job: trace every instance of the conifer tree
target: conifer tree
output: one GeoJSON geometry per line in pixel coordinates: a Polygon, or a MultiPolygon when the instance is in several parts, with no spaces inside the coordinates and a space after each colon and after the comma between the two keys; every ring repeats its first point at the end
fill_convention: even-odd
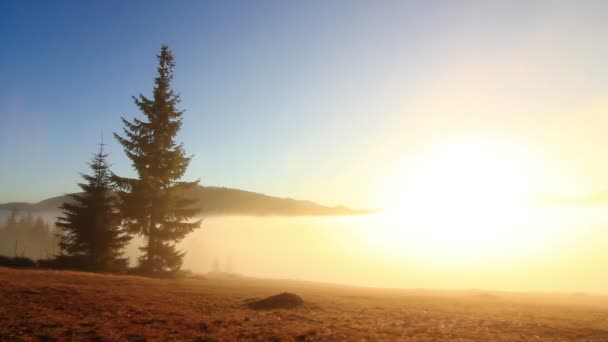
{"type": "Polygon", "coordinates": [[[103,149],[104,144],[101,143],[98,153],[94,155],[89,165],[92,171],[91,175],[81,174],[85,182],[78,184],[84,193],[70,195],[74,202],[65,202],[59,207],[63,212],[63,216],[59,217],[56,223],[58,230],[59,246],[63,255],[79,260],[85,263],[82,268],[93,271],[118,271],[126,268],[127,259],[122,257],[122,251],[126,244],[130,241],[130,237],[121,225],[121,220],[113,191],[112,175],[106,160],[107,156],[103,149]]]}
{"type": "Polygon", "coordinates": [[[116,176],[114,178],[120,189],[121,209],[124,224],[130,232],[142,236],[145,244],[140,248],[144,254],[139,258],[141,272],[151,275],[159,275],[176,272],[180,269],[184,253],[180,252],[176,246],[185,236],[200,226],[200,220],[192,220],[200,210],[195,206],[196,200],[183,198],[184,191],[196,185],[199,181],[191,182],[180,181],[188,166],[191,158],[185,155],[183,145],[175,141],[176,136],[181,127],[183,111],[176,108],[180,100],[171,87],[173,77],[174,57],[167,46],[163,45],[158,59],[159,63],[152,100],[142,95],[133,98],[136,105],[144,115],[143,119],[134,118],[132,122],[122,117],[124,136],[114,134],[130,159],[137,174],[137,178],[127,178],[116,176]]]}

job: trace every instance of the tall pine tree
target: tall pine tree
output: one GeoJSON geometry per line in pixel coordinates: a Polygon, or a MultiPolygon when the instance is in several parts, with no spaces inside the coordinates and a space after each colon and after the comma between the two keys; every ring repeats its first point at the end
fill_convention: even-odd
{"type": "Polygon", "coordinates": [[[73,203],[65,203],[60,206],[64,216],[59,217],[56,223],[58,230],[59,246],[63,255],[80,260],[83,264],[78,266],[91,271],[118,271],[126,268],[127,259],[122,257],[122,251],[126,244],[130,241],[130,237],[121,225],[121,220],[113,190],[112,175],[106,160],[107,156],[103,149],[104,144],[102,142],[98,152],[89,164],[92,171],[91,175],[83,174],[82,176],[86,182],[78,184],[84,193],[70,195],[73,200],[73,203]]]}
{"type": "Polygon", "coordinates": [[[186,156],[182,144],[174,141],[181,127],[183,111],[176,108],[180,100],[178,95],[170,88],[173,77],[174,57],[167,46],[163,45],[158,59],[159,63],[152,100],[144,96],[133,97],[135,103],[144,115],[144,119],[134,118],[131,122],[122,117],[124,136],[114,134],[130,159],[139,178],[114,177],[120,189],[121,207],[124,226],[132,233],[140,235],[144,238],[144,245],[140,248],[144,254],[140,257],[140,270],[145,274],[160,275],[179,271],[184,254],[175,247],[185,236],[200,226],[200,220],[194,220],[195,216],[200,210],[195,205],[197,201],[183,197],[184,191],[199,183],[180,181],[189,164],[191,157],[186,156]]]}

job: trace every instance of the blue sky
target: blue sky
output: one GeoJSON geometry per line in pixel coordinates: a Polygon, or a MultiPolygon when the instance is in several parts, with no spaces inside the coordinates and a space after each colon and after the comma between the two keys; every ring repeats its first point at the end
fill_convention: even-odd
{"type": "MultiPolygon", "coordinates": [[[[527,111],[483,111],[489,108],[452,107],[446,92],[471,86],[467,81],[456,84],[470,68],[503,77],[506,56],[531,71],[519,85],[514,79],[488,90],[495,108],[516,98],[540,115],[533,122],[551,120],[558,109],[578,107],[606,91],[605,50],[593,46],[607,42],[603,3],[586,2],[584,8],[550,2],[490,4],[484,2],[326,1],[188,1],[166,2],[142,1],[3,1],[0,5],[0,177],[0,201],[35,201],[77,190],[76,184],[103,132],[116,173],[130,175],[130,164],[111,134],[121,130],[120,117],[140,116],[130,96],[151,93],[158,50],[164,42],[174,51],[176,63],[174,88],[181,93],[185,124],[179,137],[188,152],[196,155],[185,178],[200,178],[203,184],[233,187],[270,194],[355,206],[378,206],[372,195],[393,161],[440,135],[461,135],[479,129],[498,135],[518,136],[531,122],[527,111]],[[455,108],[450,117],[436,113],[446,108],[455,108]],[[521,92],[522,84],[534,92],[521,92]],[[554,70],[573,70],[562,75],[554,70]],[[584,72],[594,73],[591,82],[584,72]]],[[[472,79],[471,95],[477,90],[478,75],[472,79]]]]}

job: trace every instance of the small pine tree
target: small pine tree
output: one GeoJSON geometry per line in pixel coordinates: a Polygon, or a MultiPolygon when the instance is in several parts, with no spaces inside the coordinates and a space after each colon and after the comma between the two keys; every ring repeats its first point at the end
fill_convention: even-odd
{"type": "Polygon", "coordinates": [[[168,47],[164,45],[158,58],[159,63],[152,100],[142,95],[133,98],[135,103],[145,116],[144,120],[134,118],[132,122],[122,118],[124,125],[124,137],[114,134],[130,159],[139,178],[134,179],[115,176],[115,180],[120,189],[121,209],[125,225],[131,233],[141,235],[144,239],[144,245],[140,248],[144,254],[140,257],[140,271],[145,274],[160,275],[177,272],[181,267],[184,254],[177,249],[176,244],[192,231],[200,226],[200,220],[192,221],[200,209],[195,206],[196,201],[182,197],[184,191],[195,186],[198,182],[184,182],[180,181],[188,166],[191,158],[186,156],[182,144],[175,143],[175,138],[182,125],[182,111],[175,108],[179,102],[179,95],[172,90],[171,83],[173,76],[174,58],[168,47]]]}
{"type": "Polygon", "coordinates": [[[104,144],[101,142],[99,151],[89,164],[92,170],[92,175],[81,174],[86,182],[78,184],[84,193],[69,195],[75,201],[71,203],[64,203],[59,207],[63,212],[63,216],[58,218],[56,225],[58,229],[59,247],[63,255],[82,261],[87,264],[81,266],[85,269],[93,271],[119,271],[127,267],[127,259],[122,257],[122,251],[126,244],[130,241],[130,237],[121,226],[121,221],[115,201],[115,196],[112,192],[112,186],[111,173],[106,159],[107,155],[103,149],[104,144]]]}

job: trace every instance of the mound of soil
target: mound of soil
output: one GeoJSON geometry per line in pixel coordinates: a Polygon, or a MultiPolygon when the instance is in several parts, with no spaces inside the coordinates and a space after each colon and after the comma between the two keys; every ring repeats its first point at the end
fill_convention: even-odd
{"type": "Polygon", "coordinates": [[[247,303],[248,307],[255,310],[285,309],[291,309],[303,306],[304,302],[302,298],[295,294],[287,292],[282,293],[259,300],[254,300],[247,303]]]}

